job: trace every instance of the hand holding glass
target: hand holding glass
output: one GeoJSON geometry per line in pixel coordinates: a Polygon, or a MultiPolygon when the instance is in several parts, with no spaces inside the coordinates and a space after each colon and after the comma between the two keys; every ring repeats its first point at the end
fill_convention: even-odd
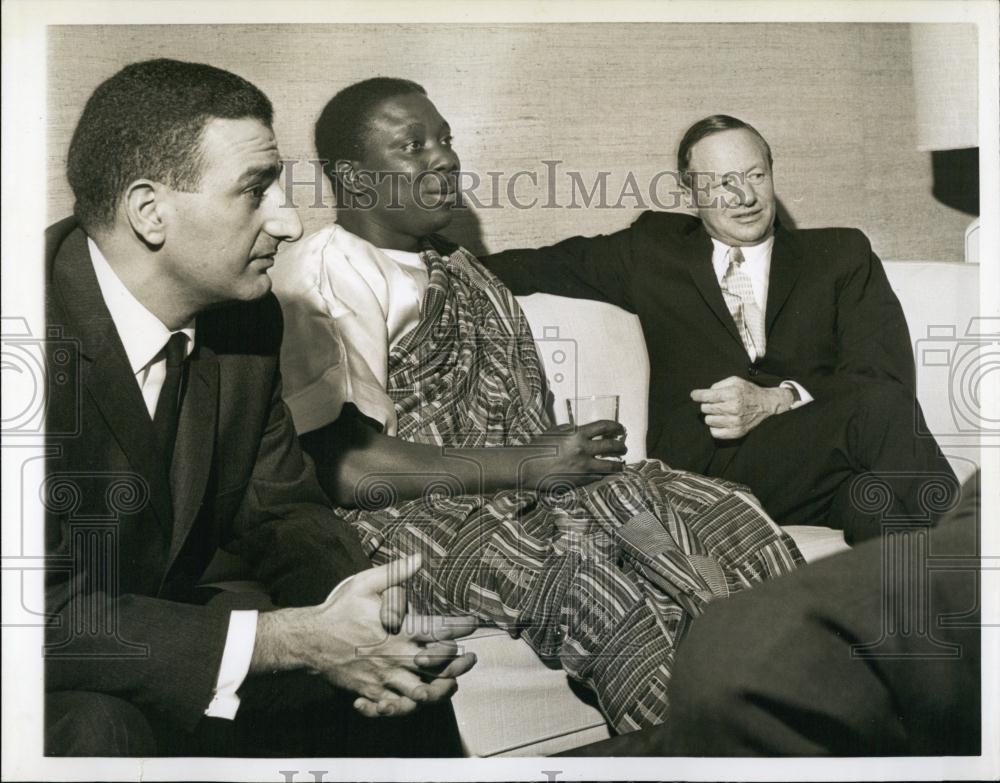
{"type": "MultiPolygon", "coordinates": [[[[591,396],[567,398],[566,405],[569,423],[576,427],[596,421],[607,420],[618,422],[619,412],[619,395],[595,395],[591,396]]],[[[603,459],[609,459],[619,461],[616,457],[599,457],[603,459]]]]}

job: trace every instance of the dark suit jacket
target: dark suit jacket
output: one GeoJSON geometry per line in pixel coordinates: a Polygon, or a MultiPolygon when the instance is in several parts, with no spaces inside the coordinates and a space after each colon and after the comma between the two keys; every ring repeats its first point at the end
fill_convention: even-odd
{"type": "Polygon", "coordinates": [[[47,307],[50,392],[47,414],[49,456],[46,481],[47,607],[46,689],[112,693],[188,728],[194,726],[211,700],[228,626],[228,610],[199,604],[198,582],[219,546],[242,557],[279,605],[319,603],[339,580],[369,565],[351,529],[334,514],[298,446],[290,416],[282,400],[277,361],[281,338],[280,307],[272,294],[256,302],[222,307],[197,317],[196,348],[189,361],[172,474],[168,475],[154,447],[152,424],[117,331],[102,298],[82,231],[69,219],[47,231],[47,307]]]}
{"type": "Polygon", "coordinates": [[[629,228],[610,235],[572,238],[539,250],[511,250],[482,259],[518,296],[538,292],[609,302],[639,316],[650,359],[649,422],[646,453],[679,468],[704,472],[717,449],[738,446],[738,442],[715,442],[702,420],[698,405],[689,399],[690,392],[734,375],[770,387],[786,380],[796,380],[819,401],[865,378],[884,379],[914,389],[914,366],[905,318],[880,263],[864,234],[856,229],[835,228],[794,231],[776,226],[766,309],[767,355],[755,363],[750,360],[727,309],[711,263],[713,245],[699,218],[675,213],[645,212],[629,228]]]}

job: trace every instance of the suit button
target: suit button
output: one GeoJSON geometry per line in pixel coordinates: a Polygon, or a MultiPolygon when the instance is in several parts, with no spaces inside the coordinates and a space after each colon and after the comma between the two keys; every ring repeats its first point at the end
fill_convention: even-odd
{"type": "Polygon", "coordinates": [[[751,377],[759,375],[759,369],[754,365],[750,365],[748,368],[748,372],[751,377]]]}

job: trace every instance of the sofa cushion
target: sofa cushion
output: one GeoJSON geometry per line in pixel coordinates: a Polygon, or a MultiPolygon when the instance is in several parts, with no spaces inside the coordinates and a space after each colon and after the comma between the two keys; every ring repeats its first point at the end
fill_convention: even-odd
{"type": "Polygon", "coordinates": [[[976,318],[979,299],[979,264],[932,262],[886,262],[884,266],[891,286],[900,300],[914,348],[918,395],[929,430],[933,433],[959,478],[963,482],[973,473],[980,462],[980,441],[1000,445],[1000,436],[995,423],[980,421],[978,407],[981,379],[1000,359],[997,339],[1000,334],[1000,319],[976,318]]]}
{"type": "Polygon", "coordinates": [[[535,338],[554,400],[554,412],[557,424],[568,421],[565,402],[570,397],[616,394],[620,397],[619,420],[627,431],[628,462],[645,460],[645,435],[647,427],[647,394],[649,379],[649,363],[638,317],[612,305],[588,300],[576,300],[550,295],[536,294],[518,298],[535,338]]]}

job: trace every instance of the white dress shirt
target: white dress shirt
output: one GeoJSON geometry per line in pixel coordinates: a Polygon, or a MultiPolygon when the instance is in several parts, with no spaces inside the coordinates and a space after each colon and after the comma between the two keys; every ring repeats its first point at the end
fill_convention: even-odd
{"type": "MultiPolygon", "coordinates": [[[[92,239],[88,238],[88,246],[95,274],[104,300],[120,338],[151,418],[154,414],[159,394],[166,377],[166,358],[162,351],[173,333],[132,294],[117,275],[92,239]]],[[[204,711],[207,716],[234,719],[240,702],[237,692],[249,671],[256,635],[257,611],[232,611],[213,699],[204,711]]],[[[195,326],[193,321],[179,331],[187,335],[186,356],[194,349],[195,326]]]]}
{"type": "MultiPolygon", "coordinates": [[[[755,300],[762,313],[766,314],[766,308],[769,283],[769,275],[774,238],[773,235],[756,245],[740,247],[744,258],[742,268],[750,278],[755,300]]],[[[712,262],[716,277],[721,287],[722,281],[728,267],[730,246],[712,237],[713,249],[712,262]]],[[[796,393],[797,398],[790,407],[794,409],[813,401],[813,397],[798,383],[792,380],[786,380],[779,383],[780,387],[789,389],[796,393]]],[[[760,357],[752,354],[751,359],[755,360],[760,357]]]]}

